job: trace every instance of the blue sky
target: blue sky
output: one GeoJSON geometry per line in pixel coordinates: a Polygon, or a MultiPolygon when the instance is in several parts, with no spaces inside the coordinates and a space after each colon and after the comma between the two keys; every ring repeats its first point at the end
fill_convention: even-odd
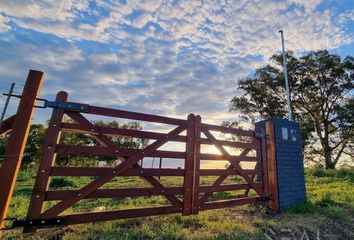
{"type": "MultiPolygon", "coordinates": [[[[287,48],[299,54],[312,50],[327,48],[343,56],[354,54],[354,0],[338,0],[230,1],[127,1],[79,0],[75,1],[43,0],[34,1],[16,0],[0,0],[0,88],[3,92],[11,81],[19,83],[16,90],[20,90],[29,69],[36,69],[46,72],[46,78],[41,97],[53,99],[57,91],[64,90],[68,91],[71,100],[135,111],[180,117],[184,117],[191,112],[202,115],[204,121],[216,123],[237,118],[236,114],[228,112],[230,99],[236,94],[237,81],[242,78],[251,74],[254,69],[266,63],[268,58],[281,49],[278,29],[284,29],[287,48]]],[[[34,121],[40,122],[49,118],[50,111],[38,110],[34,121]]],[[[16,110],[12,103],[9,114],[16,110]]]]}

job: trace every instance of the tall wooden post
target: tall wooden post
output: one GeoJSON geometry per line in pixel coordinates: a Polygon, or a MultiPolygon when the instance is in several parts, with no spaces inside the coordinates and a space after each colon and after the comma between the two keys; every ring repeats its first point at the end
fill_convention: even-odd
{"type": "Polygon", "coordinates": [[[4,160],[0,169],[0,228],[4,227],[4,218],[6,218],[10,202],[13,192],[24,151],[30,128],[32,118],[34,111],[34,106],[37,95],[39,95],[45,73],[38,71],[30,70],[25,84],[13,126],[5,154],[4,160]]]}
{"type": "Polygon", "coordinates": [[[274,126],[272,122],[267,120],[266,124],[267,144],[267,157],[268,179],[268,189],[270,197],[269,205],[269,209],[273,211],[278,212],[279,210],[278,189],[277,173],[276,154],[276,146],[275,139],[274,126]]]}

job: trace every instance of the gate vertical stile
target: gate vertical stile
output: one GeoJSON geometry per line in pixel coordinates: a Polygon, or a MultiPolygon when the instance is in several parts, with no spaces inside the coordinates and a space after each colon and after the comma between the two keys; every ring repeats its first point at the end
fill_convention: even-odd
{"type": "Polygon", "coordinates": [[[185,151],[186,157],[185,156],[184,177],[184,182],[183,206],[182,215],[189,215],[192,213],[194,193],[194,187],[193,189],[195,174],[195,116],[189,113],[187,121],[188,123],[186,135],[186,147],[185,151]]]}
{"type": "MultiPolygon", "coordinates": [[[[50,177],[50,172],[51,168],[54,163],[56,155],[55,153],[55,149],[60,137],[61,125],[64,113],[64,109],[54,109],[52,113],[51,119],[49,123],[48,130],[42,155],[38,169],[35,184],[33,190],[31,201],[28,210],[27,219],[36,219],[40,218],[45,198],[45,193],[47,190],[50,177]]],[[[66,92],[61,91],[57,94],[56,101],[59,102],[66,102],[68,96],[66,92]]],[[[25,227],[23,230],[24,233],[29,232],[35,232],[37,228],[35,227],[25,227]]]]}
{"type": "Polygon", "coordinates": [[[200,175],[200,151],[201,141],[200,143],[201,135],[201,118],[198,114],[195,118],[195,140],[194,149],[195,167],[194,182],[193,186],[194,190],[194,194],[193,203],[192,214],[198,214],[199,210],[199,195],[200,175]]]}

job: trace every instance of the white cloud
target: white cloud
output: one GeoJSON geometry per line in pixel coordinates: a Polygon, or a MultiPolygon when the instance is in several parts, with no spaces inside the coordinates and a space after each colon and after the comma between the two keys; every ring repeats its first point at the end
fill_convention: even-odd
{"type": "Polygon", "coordinates": [[[7,24],[9,21],[9,19],[5,17],[0,14],[0,32],[3,32],[8,30],[12,28],[7,24]]]}
{"type": "Polygon", "coordinates": [[[305,9],[307,11],[311,11],[315,10],[318,5],[322,2],[324,1],[322,0],[288,0],[289,3],[294,3],[298,5],[302,5],[305,9]]]}
{"type": "Polygon", "coordinates": [[[11,79],[23,79],[25,73],[16,69],[36,68],[48,73],[43,95],[52,98],[55,91],[65,89],[70,90],[71,99],[100,105],[180,117],[184,117],[190,112],[202,114],[206,121],[219,123],[224,120],[234,117],[234,113],[227,112],[230,99],[235,93],[237,80],[246,76],[257,67],[264,63],[267,58],[280,50],[279,29],[284,29],[287,49],[298,51],[314,50],[322,48],[335,48],[351,41],[350,37],[343,29],[342,23],[352,15],[348,14],[334,19],[331,12],[316,10],[321,1],[302,1],[298,0],[280,1],[221,1],[217,4],[213,1],[130,1],[126,5],[115,1],[39,1],[27,3],[17,0],[4,2],[0,11],[0,31],[10,21],[22,29],[16,35],[8,34],[6,39],[2,38],[0,43],[5,44],[3,56],[10,56],[1,58],[0,77],[11,79]],[[42,34],[46,40],[36,37],[23,29],[29,29],[42,34]]]}

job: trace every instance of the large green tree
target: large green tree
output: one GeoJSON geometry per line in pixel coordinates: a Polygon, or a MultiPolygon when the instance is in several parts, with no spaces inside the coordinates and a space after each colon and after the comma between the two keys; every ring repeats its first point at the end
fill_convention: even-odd
{"type": "MultiPolygon", "coordinates": [[[[354,59],[352,55],[342,59],[338,55],[329,53],[326,49],[308,53],[298,58],[291,52],[287,52],[289,82],[290,88],[291,105],[295,121],[300,122],[303,136],[303,146],[305,150],[307,160],[320,163],[327,168],[334,168],[340,159],[345,159],[353,163],[354,105],[353,89],[354,83],[354,59]]],[[[282,55],[274,55],[266,66],[256,69],[253,76],[239,81],[238,94],[231,100],[232,106],[230,110],[239,112],[243,121],[254,121],[271,118],[285,118],[287,113],[284,89],[284,75],[282,69],[282,55]]]]}

